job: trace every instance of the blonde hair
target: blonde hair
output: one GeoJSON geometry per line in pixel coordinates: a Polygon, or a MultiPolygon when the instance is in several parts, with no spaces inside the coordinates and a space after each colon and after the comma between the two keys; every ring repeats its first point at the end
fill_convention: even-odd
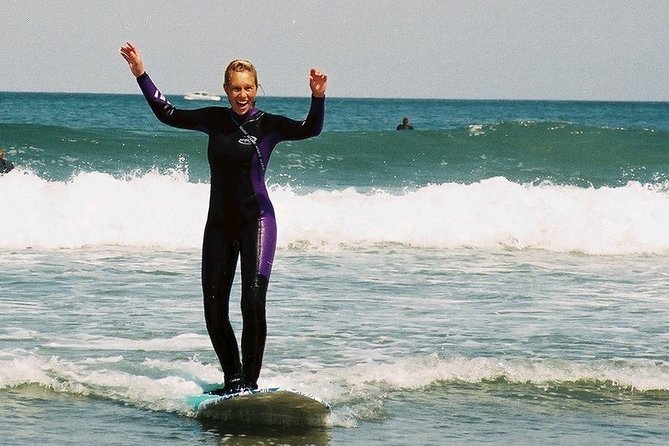
{"type": "Polygon", "coordinates": [[[257,72],[255,68],[252,63],[246,60],[242,59],[235,59],[229,63],[225,71],[224,80],[224,88],[228,85],[234,72],[239,72],[248,71],[253,75],[256,87],[258,87],[258,77],[257,72]]]}

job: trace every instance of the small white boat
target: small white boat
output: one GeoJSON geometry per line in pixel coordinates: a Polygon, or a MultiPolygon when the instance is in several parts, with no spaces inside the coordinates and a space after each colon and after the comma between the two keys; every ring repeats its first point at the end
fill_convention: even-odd
{"type": "Polygon", "coordinates": [[[193,100],[214,101],[221,101],[221,96],[209,94],[207,91],[194,91],[196,92],[189,93],[184,96],[184,99],[189,100],[193,100]]]}

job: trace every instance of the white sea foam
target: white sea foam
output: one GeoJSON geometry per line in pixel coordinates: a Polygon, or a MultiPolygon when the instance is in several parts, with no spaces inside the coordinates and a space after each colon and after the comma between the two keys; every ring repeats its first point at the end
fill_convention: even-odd
{"type": "MultiPolygon", "coordinates": [[[[533,248],[561,252],[579,251],[592,254],[669,253],[669,194],[664,185],[644,185],[632,182],[620,187],[584,188],[572,186],[517,184],[499,176],[472,184],[444,183],[401,192],[378,191],[363,193],[354,189],[300,193],[286,187],[273,186],[271,192],[279,223],[279,248],[302,247],[325,250],[351,246],[368,246],[387,243],[429,248],[533,248]]],[[[122,179],[99,173],[82,173],[66,182],[48,182],[29,172],[15,172],[0,178],[0,194],[3,198],[1,248],[62,248],[109,245],[168,248],[199,248],[206,215],[209,185],[189,183],[184,173],[162,174],[154,172],[122,179]]]]}
{"type": "Polygon", "coordinates": [[[669,363],[650,360],[596,360],[589,362],[576,362],[555,359],[551,360],[476,358],[455,357],[451,358],[439,358],[436,354],[420,358],[401,359],[393,363],[368,363],[348,368],[346,372],[347,380],[353,383],[361,381],[383,383],[388,386],[400,389],[416,389],[442,382],[456,381],[474,384],[502,379],[515,384],[530,384],[540,387],[583,381],[598,383],[608,382],[614,385],[639,391],[669,391],[669,363]]]}
{"type": "MultiPolygon", "coordinates": [[[[355,421],[347,414],[351,408],[373,410],[379,394],[395,391],[410,391],[425,392],[437,384],[457,385],[464,383],[475,386],[499,383],[501,378],[506,385],[532,386],[539,392],[552,392],[552,388],[585,386],[592,392],[606,392],[612,385],[623,392],[669,392],[669,364],[661,361],[643,360],[595,360],[588,362],[557,360],[481,358],[441,358],[436,355],[422,357],[405,358],[389,363],[368,363],[350,366],[345,369],[325,368],[317,374],[296,370],[288,374],[266,370],[260,384],[299,388],[325,399],[335,405],[335,423],[345,425],[355,421]]],[[[142,364],[131,364],[118,356],[93,360],[72,361],[53,356],[44,357],[32,352],[17,351],[0,354],[0,389],[15,388],[19,386],[36,385],[61,393],[97,396],[142,408],[193,414],[186,401],[186,396],[200,393],[204,383],[220,382],[221,374],[217,367],[200,363],[196,360],[184,361],[147,360],[142,364]]]]}

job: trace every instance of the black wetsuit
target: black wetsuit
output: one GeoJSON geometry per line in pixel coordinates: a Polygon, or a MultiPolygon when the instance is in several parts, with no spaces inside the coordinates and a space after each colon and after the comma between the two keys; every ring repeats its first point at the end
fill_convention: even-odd
{"type": "Polygon", "coordinates": [[[265,184],[265,169],[275,146],[281,141],[302,139],[318,135],[322,129],[324,114],[324,98],[312,97],[310,110],[305,121],[296,121],[282,116],[269,114],[254,108],[242,117],[227,107],[209,107],[193,110],[176,109],[160,92],[146,73],[136,79],[151,108],[160,121],[175,127],[202,131],[209,135],[208,153],[211,175],[210,204],[204,235],[202,257],[202,280],[206,324],[214,348],[223,368],[227,391],[238,386],[256,388],[261,366],[267,332],[265,310],[266,293],[276,245],[276,225],[274,212],[265,184]],[[230,293],[238,257],[241,257],[242,292],[241,301],[243,324],[241,362],[237,341],[228,316],[230,293]]]}
{"type": "Polygon", "coordinates": [[[14,165],[10,162],[4,158],[0,158],[0,174],[7,173],[14,169],[14,165]]]}

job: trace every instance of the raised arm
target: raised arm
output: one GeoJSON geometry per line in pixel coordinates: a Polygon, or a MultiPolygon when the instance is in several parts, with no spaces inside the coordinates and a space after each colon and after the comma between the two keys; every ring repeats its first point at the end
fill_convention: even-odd
{"type": "Polygon", "coordinates": [[[318,97],[312,94],[310,108],[307,117],[302,121],[294,120],[284,116],[276,115],[270,115],[266,119],[271,120],[273,126],[276,130],[277,141],[292,140],[300,140],[316,136],[320,134],[323,128],[325,112],[325,97],[318,97]]]}
{"type": "Polygon", "coordinates": [[[307,116],[304,121],[297,121],[284,117],[277,117],[277,128],[282,140],[299,140],[319,135],[323,127],[325,111],[325,94],[327,86],[327,75],[313,67],[310,71],[309,83],[312,94],[310,108],[307,116]]]}
{"type": "Polygon", "coordinates": [[[127,62],[131,72],[136,78],[142,92],[150,107],[156,116],[161,122],[174,127],[207,132],[206,109],[192,110],[177,110],[158,89],[145,71],[144,64],[139,50],[132,42],[126,42],[126,44],[120,48],[120,54],[127,62]]]}

